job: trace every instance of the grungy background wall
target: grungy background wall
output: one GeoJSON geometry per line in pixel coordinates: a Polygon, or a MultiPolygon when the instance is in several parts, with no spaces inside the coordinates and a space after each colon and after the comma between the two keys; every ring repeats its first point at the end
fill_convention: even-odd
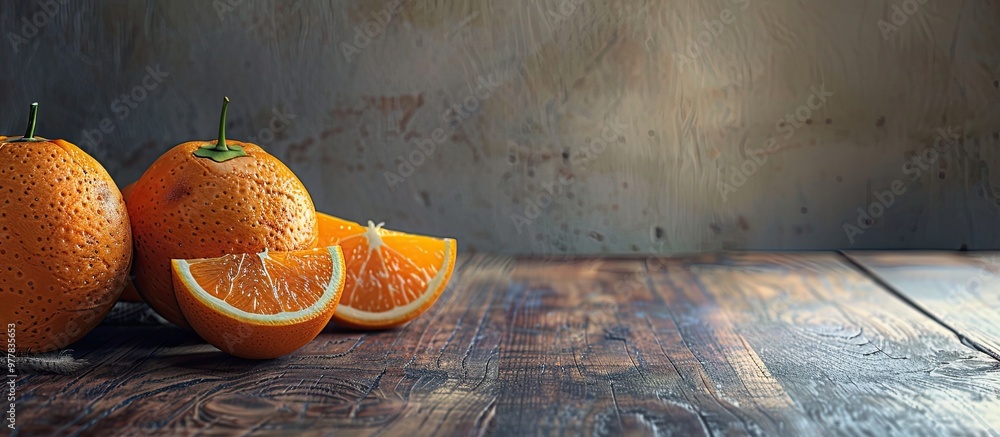
{"type": "Polygon", "coordinates": [[[131,182],[163,151],[181,142],[214,137],[221,97],[230,96],[230,137],[257,142],[287,163],[306,182],[319,209],[350,219],[385,221],[390,228],[457,237],[463,249],[512,253],[669,253],[729,249],[1000,248],[1000,2],[981,0],[630,0],[423,0],[313,1],[216,0],[124,1],[5,0],[0,7],[6,61],[0,69],[4,134],[21,134],[28,103],[41,101],[40,136],[67,138],[100,159],[120,184],[131,182]]]}

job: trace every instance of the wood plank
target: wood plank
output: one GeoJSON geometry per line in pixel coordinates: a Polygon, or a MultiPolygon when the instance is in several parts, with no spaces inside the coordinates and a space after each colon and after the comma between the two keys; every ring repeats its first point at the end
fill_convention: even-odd
{"type": "MultiPolygon", "coordinates": [[[[654,277],[654,285],[668,302],[668,308],[695,352],[703,360],[717,363],[718,373],[725,372],[724,363],[730,364],[732,378],[753,378],[745,386],[754,401],[763,397],[769,416],[772,410],[792,409],[800,414],[790,424],[793,435],[806,428],[809,435],[889,435],[900,434],[965,435],[996,434],[1000,426],[1000,376],[991,357],[960,344],[957,337],[884,289],[837,254],[730,254],[669,268],[654,277]],[[791,401],[789,406],[774,405],[782,399],[771,387],[776,383],[791,401]]],[[[738,400],[748,393],[728,394],[738,400]]]]}
{"type": "Polygon", "coordinates": [[[195,336],[170,327],[140,328],[101,327],[75,346],[82,357],[94,363],[85,373],[71,377],[52,375],[28,375],[20,377],[19,424],[25,433],[101,435],[112,429],[128,433],[154,431],[172,434],[211,430],[215,432],[290,432],[320,434],[335,428],[338,435],[369,435],[376,431],[392,433],[393,425],[421,424],[410,429],[428,429],[421,433],[466,434],[487,424],[475,418],[491,404],[490,385],[477,385],[490,370],[495,374],[496,362],[480,355],[495,353],[498,336],[467,333],[462,327],[477,325],[490,300],[503,296],[491,288],[505,288],[510,259],[484,257],[462,258],[452,283],[432,310],[403,329],[371,333],[331,328],[293,355],[266,362],[235,359],[202,342],[195,336]],[[471,335],[482,348],[470,349],[471,335]],[[475,354],[475,362],[467,363],[466,353],[475,354]]]}
{"type": "Polygon", "coordinates": [[[331,328],[295,355],[261,362],[231,358],[185,332],[167,327],[101,327],[73,347],[93,364],[78,376],[26,375],[19,377],[18,424],[24,434],[184,433],[387,435],[674,435],[973,434],[1000,430],[1000,375],[990,358],[959,343],[956,337],[882,289],[835,254],[703,256],[679,259],[516,260],[490,256],[462,257],[451,285],[431,311],[404,328],[385,332],[362,332],[331,328]]]}
{"type": "Polygon", "coordinates": [[[921,309],[956,333],[965,342],[1000,360],[1000,252],[874,252],[857,251],[844,253],[847,257],[900,294],[913,305],[921,309]]]}
{"type": "Polygon", "coordinates": [[[501,364],[501,381],[516,389],[500,396],[497,417],[512,417],[513,422],[501,422],[501,435],[528,433],[535,429],[573,434],[675,431],[680,434],[820,435],[895,434],[975,434],[997,430],[998,377],[989,358],[960,344],[951,334],[899,300],[832,253],[758,258],[754,255],[650,261],[646,269],[652,271],[648,287],[637,287],[629,293],[615,291],[630,277],[628,264],[592,262],[521,264],[515,270],[515,283],[525,282],[523,309],[512,314],[513,325],[535,327],[525,341],[512,341],[512,358],[525,363],[508,377],[506,359],[501,364]],[[542,346],[548,344],[548,362],[573,363],[578,370],[559,379],[585,385],[583,389],[547,389],[542,346]],[[700,426],[684,421],[684,412],[692,412],[700,426]],[[560,336],[552,332],[562,328],[567,333],[560,336]],[[569,348],[573,357],[560,355],[569,348]],[[542,420],[532,411],[544,411],[542,420]]]}
{"type": "Polygon", "coordinates": [[[747,396],[740,397],[741,405],[723,394],[745,391],[744,381],[713,373],[714,362],[704,362],[694,355],[671,318],[656,317],[669,311],[665,301],[649,290],[645,263],[634,260],[579,260],[561,262],[519,263],[512,276],[513,286],[508,290],[510,330],[503,344],[499,377],[501,385],[493,431],[500,435],[537,434],[594,435],[757,435],[763,432],[776,434],[783,429],[780,423],[791,419],[774,410],[777,420],[754,408],[759,403],[747,396]]]}

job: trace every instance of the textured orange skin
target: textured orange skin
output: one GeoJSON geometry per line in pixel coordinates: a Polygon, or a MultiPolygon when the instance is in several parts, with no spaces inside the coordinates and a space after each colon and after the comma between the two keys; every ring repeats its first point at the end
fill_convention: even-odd
{"type": "MultiPolygon", "coordinates": [[[[335,298],[325,307],[311,317],[277,325],[270,325],[246,321],[216,311],[202,302],[189,292],[181,291],[177,292],[177,300],[196,332],[208,343],[233,356],[248,359],[272,359],[292,353],[316,338],[329,322],[343,293],[344,283],[341,279],[335,298]]],[[[176,290],[185,290],[184,285],[174,269],[170,269],[176,290]]]]}
{"type": "MultiPolygon", "coordinates": [[[[138,293],[132,280],[129,279],[118,300],[126,302],[144,302],[138,293]]],[[[122,196],[127,202],[128,196],[135,184],[134,182],[127,185],[121,189],[122,196]]],[[[130,270],[131,272],[131,265],[130,270]]]]}
{"type": "Polygon", "coordinates": [[[160,315],[176,325],[191,329],[178,306],[173,287],[170,260],[175,259],[213,258],[228,254],[261,252],[265,249],[282,252],[310,248],[315,243],[317,234],[316,216],[312,200],[302,183],[283,163],[254,144],[228,140],[226,144],[242,146],[248,155],[220,163],[193,155],[195,149],[216,141],[199,141],[183,143],[173,148],[157,159],[135,184],[127,203],[132,225],[135,258],[132,269],[139,294],[160,315]]]}
{"type": "Polygon", "coordinates": [[[0,137],[0,256],[5,261],[0,267],[0,318],[5,328],[8,323],[16,323],[16,348],[18,352],[44,352],[60,349],[83,337],[101,321],[117,300],[128,278],[128,268],[132,258],[131,232],[125,204],[117,187],[105,169],[93,158],[71,143],[61,140],[22,143],[5,141],[7,137],[0,137]]]}

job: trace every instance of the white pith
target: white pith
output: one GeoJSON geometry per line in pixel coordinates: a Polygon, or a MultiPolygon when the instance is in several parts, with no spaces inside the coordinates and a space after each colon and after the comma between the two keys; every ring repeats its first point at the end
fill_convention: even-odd
{"type": "Polygon", "coordinates": [[[368,225],[363,235],[367,238],[370,252],[376,250],[385,245],[379,233],[379,231],[385,223],[381,222],[376,226],[373,221],[369,220],[368,225]]]}

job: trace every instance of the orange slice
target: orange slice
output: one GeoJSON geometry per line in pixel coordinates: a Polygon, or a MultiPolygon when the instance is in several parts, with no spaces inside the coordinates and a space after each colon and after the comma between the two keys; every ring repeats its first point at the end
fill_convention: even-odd
{"type": "Polygon", "coordinates": [[[203,339],[221,350],[237,357],[253,359],[270,359],[291,353],[313,340],[328,323],[341,299],[345,281],[345,259],[339,246],[288,252],[264,252],[257,254],[237,254],[207,259],[171,260],[174,289],[181,311],[192,327],[203,339]]]}
{"type": "Polygon", "coordinates": [[[438,298],[452,276],[456,257],[456,240],[417,235],[383,229],[381,224],[376,225],[371,221],[365,226],[317,212],[319,228],[319,245],[341,245],[344,251],[347,265],[344,294],[333,318],[339,324],[354,328],[382,329],[400,326],[412,320],[427,310],[438,298]]]}

